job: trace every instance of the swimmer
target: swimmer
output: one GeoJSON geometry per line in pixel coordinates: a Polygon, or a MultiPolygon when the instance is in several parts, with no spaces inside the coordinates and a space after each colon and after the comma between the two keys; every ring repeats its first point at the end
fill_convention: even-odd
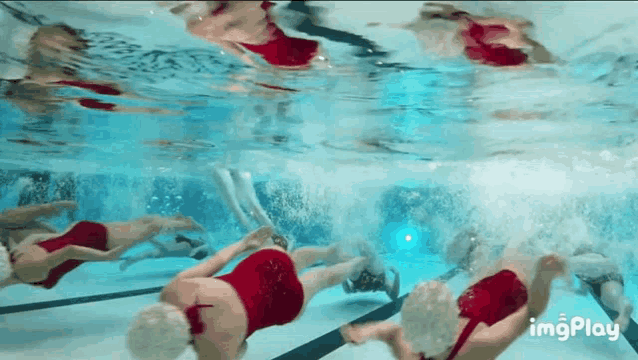
{"type": "MultiPolygon", "coordinates": [[[[252,225],[248,215],[242,209],[242,202],[251,218],[263,227],[273,227],[274,225],[260,204],[253,186],[250,173],[246,172],[240,172],[235,169],[228,169],[218,164],[213,171],[213,177],[221,196],[226,204],[232,211],[240,222],[246,229],[250,229],[252,225]]],[[[343,283],[343,288],[346,293],[377,291],[385,291],[392,300],[396,299],[400,290],[400,274],[395,268],[388,269],[395,275],[392,282],[386,275],[386,271],[378,256],[365,240],[358,243],[358,244],[361,256],[372,259],[369,266],[360,273],[358,277],[346,279],[343,283]]],[[[276,244],[290,252],[294,247],[294,242],[279,234],[274,234],[273,239],[276,244]]]]}
{"type": "Polygon", "coordinates": [[[534,278],[528,283],[525,268],[521,263],[503,257],[497,267],[501,269],[496,274],[484,278],[473,284],[454,303],[452,292],[444,284],[434,281],[419,283],[405,301],[401,311],[402,318],[401,325],[390,322],[383,322],[361,325],[346,325],[341,328],[342,335],[347,343],[360,344],[372,339],[385,342],[390,346],[395,358],[403,360],[435,360],[494,359],[529,328],[531,318],[536,318],[544,312],[548,303],[551,284],[554,279],[567,273],[566,261],[557,255],[549,255],[541,258],[537,263],[534,278]]]}
{"type": "MultiPolygon", "coordinates": [[[[533,40],[526,32],[533,26],[531,22],[524,20],[474,16],[451,5],[432,2],[428,2],[420,13],[420,19],[405,27],[419,33],[424,40],[430,41],[438,36],[427,36],[430,32],[434,33],[441,28],[447,30],[453,29],[444,22],[454,22],[457,26],[454,30],[456,34],[452,41],[454,48],[459,48],[471,60],[479,64],[501,67],[515,67],[535,63],[552,63],[556,60],[541,44],[533,40]]],[[[447,42],[446,34],[439,34],[438,39],[443,42],[447,42]]],[[[442,44],[437,44],[428,48],[441,48],[442,44]]]]}
{"type": "Polygon", "coordinates": [[[63,233],[58,233],[51,228],[35,220],[39,217],[54,214],[66,209],[74,209],[77,205],[72,202],[58,202],[39,206],[14,209],[3,212],[0,222],[2,228],[20,236],[30,234],[24,238],[16,240],[10,237],[8,250],[5,246],[0,246],[1,271],[0,288],[18,284],[27,284],[48,289],[53,288],[63,276],[86,261],[110,261],[117,260],[121,254],[133,246],[164,232],[191,231],[204,231],[203,227],[190,218],[179,215],[174,217],[146,216],[132,221],[101,224],[96,222],[84,221],[73,224],[63,233]]]}
{"type": "Polygon", "coordinates": [[[1,233],[0,238],[1,244],[8,249],[12,249],[26,239],[32,236],[38,236],[48,234],[55,234],[59,231],[49,224],[41,220],[41,218],[51,218],[60,215],[66,211],[72,212],[76,209],[77,205],[74,201],[56,201],[51,203],[25,206],[20,206],[16,208],[4,210],[0,215],[0,229],[1,233]]]}
{"type": "Polygon", "coordinates": [[[370,242],[363,240],[357,243],[361,256],[371,259],[371,265],[364,269],[357,277],[346,279],[342,284],[344,291],[348,293],[375,291],[384,291],[393,301],[398,300],[400,288],[400,272],[394,267],[390,267],[389,271],[393,273],[394,277],[392,281],[386,274],[386,270],[383,263],[370,242]]]}
{"type": "Polygon", "coordinates": [[[130,326],[127,338],[127,346],[136,359],[176,359],[191,343],[200,358],[240,359],[247,350],[247,339],[256,331],[275,325],[285,325],[300,317],[310,300],[319,292],[342,282],[367,266],[368,259],[361,257],[341,257],[339,262],[325,268],[311,270],[299,276],[299,272],[319,261],[326,261],[337,253],[337,246],[323,247],[305,247],[290,253],[274,243],[272,227],[262,227],[222,250],[202,264],[181,273],[162,291],[159,304],[149,306],[138,314],[130,326]],[[251,252],[249,256],[238,264],[229,275],[215,276],[229,261],[242,254],[251,252]]]}
{"type": "Polygon", "coordinates": [[[89,91],[96,94],[137,99],[144,99],[126,91],[119,85],[86,80],[81,78],[75,67],[86,57],[86,51],[89,47],[87,41],[81,37],[81,32],[62,24],[40,26],[33,34],[28,43],[28,48],[26,56],[27,68],[26,75],[20,79],[12,79],[5,94],[8,99],[26,111],[34,113],[46,113],[59,109],[59,105],[63,103],[73,103],[85,108],[113,112],[140,113],[173,114],[170,110],[158,108],[138,107],[127,107],[87,97],[81,98],[70,98],[55,96],[52,91],[65,87],[72,87],[89,91]]]}
{"type": "MultiPolygon", "coordinates": [[[[229,169],[218,163],[213,170],[212,176],[218,191],[223,201],[230,209],[243,227],[247,230],[253,229],[253,221],[262,227],[274,227],[273,223],[259,202],[252,182],[252,178],[250,172],[241,172],[236,169],[229,169]],[[245,207],[246,211],[241,207],[245,207]]],[[[274,239],[276,243],[284,248],[288,251],[292,251],[294,245],[293,241],[289,241],[288,238],[281,235],[275,234],[274,239]]]]}
{"type": "Polygon", "coordinates": [[[482,238],[475,229],[469,227],[461,230],[456,234],[451,242],[446,246],[445,257],[445,263],[456,266],[469,273],[473,273],[476,269],[476,263],[487,250],[487,246],[482,238]]]}
{"type": "Polygon", "coordinates": [[[171,13],[181,16],[185,19],[187,30],[194,35],[221,46],[225,50],[239,57],[245,62],[253,66],[258,66],[246,52],[258,55],[270,65],[280,69],[297,70],[310,68],[313,62],[325,60],[317,41],[298,38],[288,36],[274,23],[270,10],[274,3],[267,1],[214,1],[206,2],[184,1],[175,1],[171,2],[157,2],[160,7],[169,7],[171,13]]]}
{"type": "Polygon", "coordinates": [[[147,251],[126,258],[122,258],[122,263],[120,265],[120,270],[123,271],[127,270],[130,266],[138,262],[148,259],[152,259],[172,257],[189,257],[197,260],[201,260],[215,253],[214,249],[203,240],[201,239],[191,239],[181,235],[177,235],[174,242],[162,243],[155,241],[149,241],[157,248],[147,251]]]}
{"type": "Polygon", "coordinates": [[[633,312],[634,307],[630,299],[624,295],[624,280],[617,265],[612,260],[588,247],[581,247],[574,252],[573,256],[569,258],[570,269],[580,280],[581,284],[581,288],[577,290],[577,293],[584,295],[590,290],[601,300],[603,304],[614,311],[618,312],[618,316],[614,321],[619,327],[622,332],[626,331],[633,312]]]}

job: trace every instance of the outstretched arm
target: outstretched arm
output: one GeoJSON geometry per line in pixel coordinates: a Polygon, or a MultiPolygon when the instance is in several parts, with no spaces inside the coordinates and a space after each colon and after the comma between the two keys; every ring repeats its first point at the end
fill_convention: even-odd
{"type": "Polygon", "coordinates": [[[412,359],[413,355],[409,345],[403,339],[401,326],[392,322],[373,322],[368,324],[356,325],[345,324],[341,329],[341,334],[346,342],[358,345],[366,342],[370,340],[377,340],[385,342],[391,349],[396,358],[402,360],[412,359]]]}
{"type": "Polygon", "coordinates": [[[71,201],[58,201],[47,204],[35,205],[20,207],[3,211],[0,215],[0,227],[7,228],[22,226],[31,222],[40,217],[51,216],[57,215],[66,209],[72,209],[76,208],[77,204],[71,201]]]}
{"type": "Polygon", "coordinates": [[[539,262],[535,276],[528,290],[529,295],[527,304],[523,306],[516,312],[486,329],[478,332],[473,336],[471,336],[468,342],[468,348],[473,348],[480,349],[484,356],[496,357],[501,353],[515,340],[525,332],[531,323],[530,319],[539,317],[545,310],[548,303],[551,284],[556,277],[567,275],[567,266],[565,260],[556,255],[543,256],[539,262]]]}
{"type": "Polygon", "coordinates": [[[182,272],[173,280],[173,283],[179,280],[190,278],[204,277],[208,277],[212,276],[221,270],[226,264],[239,255],[247,251],[253,250],[257,248],[272,236],[273,232],[272,228],[267,227],[263,227],[249,234],[241,240],[225,248],[217,253],[211,258],[203,263],[182,272]]]}

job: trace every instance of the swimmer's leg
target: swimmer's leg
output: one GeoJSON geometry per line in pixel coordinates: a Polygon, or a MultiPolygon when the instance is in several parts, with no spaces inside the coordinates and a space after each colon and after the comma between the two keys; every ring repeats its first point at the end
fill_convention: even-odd
{"type": "Polygon", "coordinates": [[[120,265],[120,271],[126,271],[128,267],[138,262],[148,259],[154,259],[163,257],[161,251],[157,249],[152,250],[148,251],[129,257],[123,260],[120,265]]]}
{"type": "Polygon", "coordinates": [[[141,242],[148,241],[153,237],[160,234],[182,231],[202,231],[205,229],[190,217],[185,217],[181,215],[177,215],[173,217],[167,217],[154,215],[152,216],[146,216],[133,221],[125,222],[119,222],[103,224],[107,229],[108,235],[107,248],[112,249],[118,247],[127,248],[131,247],[141,242]]]}
{"type": "Polygon", "coordinates": [[[216,166],[212,173],[212,177],[217,187],[217,189],[224,202],[230,209],[240,222],[246,229],[250,229],[251,227],[250,221],[242,209],[238,199],[234,180],[233,180],[229,171],[221,166],[216,166]]]}
{"type": "Polygon", "coordinates": [[[302,315],[309,301],[318,293],[323,290],[337,285],[341,283],[346,279],[351,276],[359,274],[369,264],[369,259],[362,257],[358,257],[346,262],[328,267],[324,269],[318,269],[312,270],[301,276],[300,280],[302,284],[304,293],[304,301],[302,309],[297,317],[298,318],[302,315]]]}
{"type": "Polygon", "coordinates": [[[255,192],[250,173],[246,172],[239,172],[235,170],[231,170],[231,176],[235,182],[238,193],[238,197],[242,198],[248,205],[251,216],[257,221],[260,226],[264,226],[275,227],[265,211],[260,204],[255,192]]]}
{"type": "Polygon", "coordinates": [[[601,289],[601,300],[604,305],[620,313],[614,322],[619,325],[621,331],[624,332],[628,327],[630,318],[633,312],[633,305],[629,299],[624,294],[623,285],[617,281],[611,280],[602,284],[601,289]]]}
{"type": "Polygon", "coordinates": [[[338,244],[333,244],[327,247],[306,247],[300,248],[292,252],[291,256],[298,272],[319,262],[324,262],[329,265],[334,265],[351,259],[355,257],[345,255],[338,244]]]}

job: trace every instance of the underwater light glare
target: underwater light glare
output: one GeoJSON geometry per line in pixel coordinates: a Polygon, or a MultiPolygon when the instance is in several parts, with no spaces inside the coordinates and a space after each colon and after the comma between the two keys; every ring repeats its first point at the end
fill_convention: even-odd
{"type": "Polygon", "coordinates": [[[389,223],[383,231],[386,244],[390,245],[391,248],[396,251],[409,251],[418,250],[421,246],[421,239],[422,235],[420,231],[406,223],[402,222],[403,223],[389,223]]]}

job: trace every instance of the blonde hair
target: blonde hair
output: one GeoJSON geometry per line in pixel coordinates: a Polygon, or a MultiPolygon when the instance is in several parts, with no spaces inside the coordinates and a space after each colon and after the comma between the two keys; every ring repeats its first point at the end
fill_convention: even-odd
{"type": "Polygon", "coordinates": [[[127,336],[127,347],[134,357],[140,360],[173,360],[180,356],[186,349],[190,340],[190,326],[188,320],[180,309],[172,305],[164,303],[159,303],[148,307],[139,312],[131,324],[127,336]]]}
{"type": "Polygon", "coordinates": [[[455,343],[459,320],[459,310],[453,295],[449,289],[444,284],[434,281],[419,283],[405,300],[401,310],[402,317],[401,322],[405,339],[411,343],[413,352],[421,352],[429,356],[439,355],[455,343]]]}
{"type": "Polygon", "coordinates": [[[12,273],[12,268],[10,260],[9,253],[7,249],[4,245],[0,244],[0,282],[4,281],[11,277],[12,273]]]}

